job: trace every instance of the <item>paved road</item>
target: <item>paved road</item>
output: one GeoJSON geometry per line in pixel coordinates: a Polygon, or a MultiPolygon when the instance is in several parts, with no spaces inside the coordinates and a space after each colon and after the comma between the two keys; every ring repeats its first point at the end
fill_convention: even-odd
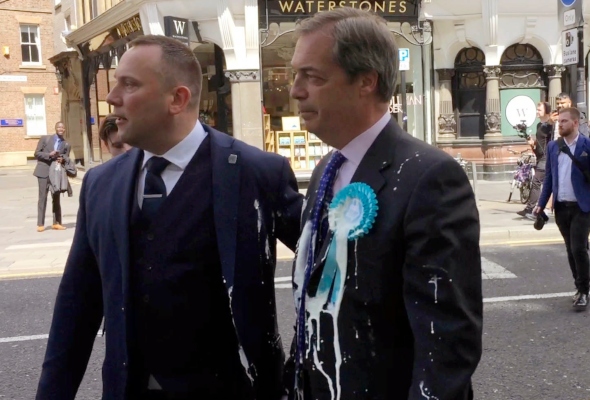
{"type": "MultiPolygon", "coordinates": [[[[484,268],[485,325],[484,330],[484,354],[474,379],[477,400],[528,400],[532,399],[563,400],[590,400],[590,375],[586,367],[590,349],[587,331],[590,324],[589,312],[573,312],[571,306],[572,284],[562,245],[542,245],[538,246],[508,246],[483,248],[484,268]]],[[[59,277],[0,281],[0,394],[0,399],[33,399],[46,344],[45,336],[49,328],[55,294],[59,283],[59,277]]],[[[289,263],[281,262],[277,271],[277,293],[279,313],[279,323],[285,346],[291,342],[294,316],[291,293],[287,279],[290,269],[289,263]]],[[[97,337],[94,351],[77,399],[100,399],[101,384],[100,371],[104,350],[104,338],[97,337]]]]}

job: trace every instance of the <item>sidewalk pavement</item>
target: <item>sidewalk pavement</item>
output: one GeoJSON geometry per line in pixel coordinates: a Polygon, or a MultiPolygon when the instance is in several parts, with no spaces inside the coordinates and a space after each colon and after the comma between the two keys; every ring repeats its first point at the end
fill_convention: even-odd
{"type": "MultiPolygon", "coordinates": [[[[79,171],[78,176],[71,180],[74,193],[72,198],[62,197],[62,205],[63,223],[68,229],[64,231],[51,231],[51,200],[47,199],[46,232],[36,233],[36,216],[38,191],[37,180],[32,174],[35,163],[30,163],[26,166],[0,168],[0,211],[3,221],[0,225],[0,278],[56,275],[61,273],[65,264],[73,236],[76,219],[81,180],[85,172],[79,171]]],[[[515,190],[511,203],[506,202],[510,189],[509,182],[495,182],[479,181],[476,192],[481,223],[481,236],[480,243],[484,245],[505,244],[516,244],[530,242],[561,242],[562,238],[554,222],[552,214],[548,213],[550,220],[540,232],[533,228],[533,222],[520,217],[516,213],[524,208],[519,199],[519,195],[515,190]]],[[[294,254],[281,243],[277,250],[278,257],[283,260],[291,260],[294,254]]]]}

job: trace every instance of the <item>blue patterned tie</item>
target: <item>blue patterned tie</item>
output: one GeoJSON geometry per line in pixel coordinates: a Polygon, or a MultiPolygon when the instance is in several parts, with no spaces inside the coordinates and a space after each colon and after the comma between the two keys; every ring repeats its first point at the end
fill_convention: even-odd
{"type": "Polygon", "coordinates": [[[171,163],[164,158],[154,156],[147,161],[146,166],[147,171],[145,181],[142,209],[142,213],[147,219],[151,220],[155,215],[157,211],[166,198],[167,194],[166,187],[161,175],[162,171],[171,163]]]}
{"type": "Polygon", "coordinates": [[[305,297],[312,269],[320,248],[327,233],[328,223],[326,220],[327,207],[333,196],[332,191],[336,175],[342,165],[347,160],[340,152],[335,151],[332,155],[322,175],[311,214],[312,229],[308,252],[308,257],[305,270],[304,281],[302,286],[298,320],[298,333],[297,360],[299,368],[303,360],[303,355],[305,351],[305,318],[306,314],[305,301],[305,297]],[[316,243],[312,243],[314,238],[318,232],[316,243]]]}

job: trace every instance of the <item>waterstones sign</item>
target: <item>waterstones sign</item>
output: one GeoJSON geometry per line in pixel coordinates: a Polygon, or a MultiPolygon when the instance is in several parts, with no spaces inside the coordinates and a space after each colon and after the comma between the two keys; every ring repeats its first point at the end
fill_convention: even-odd
{"type": "MultiPolygon", "coordinates": [[[[263,13],[266,11],[270,22],[276,21],[277,22],[291,20],[307,17],[319,12],[333,10],[340,7],[349,7],[359,9],[376,13],[388,20],[395,21],[412,21],[418,19],[418,0],[260,0],[259,8],[263,13]]],[[[264,18],[261,18],[261,23],[265,23],[264,18]]]]}

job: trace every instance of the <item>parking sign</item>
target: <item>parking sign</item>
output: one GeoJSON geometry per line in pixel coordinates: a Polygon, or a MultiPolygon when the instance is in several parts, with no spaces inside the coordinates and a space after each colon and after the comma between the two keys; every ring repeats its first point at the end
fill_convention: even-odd
{"type": "Polygon", "coordinates": [[[409,71],[410,69],[410,52],[409,48],[400,48],[399,51],[399,70],[402,71],[409,71]]]}

